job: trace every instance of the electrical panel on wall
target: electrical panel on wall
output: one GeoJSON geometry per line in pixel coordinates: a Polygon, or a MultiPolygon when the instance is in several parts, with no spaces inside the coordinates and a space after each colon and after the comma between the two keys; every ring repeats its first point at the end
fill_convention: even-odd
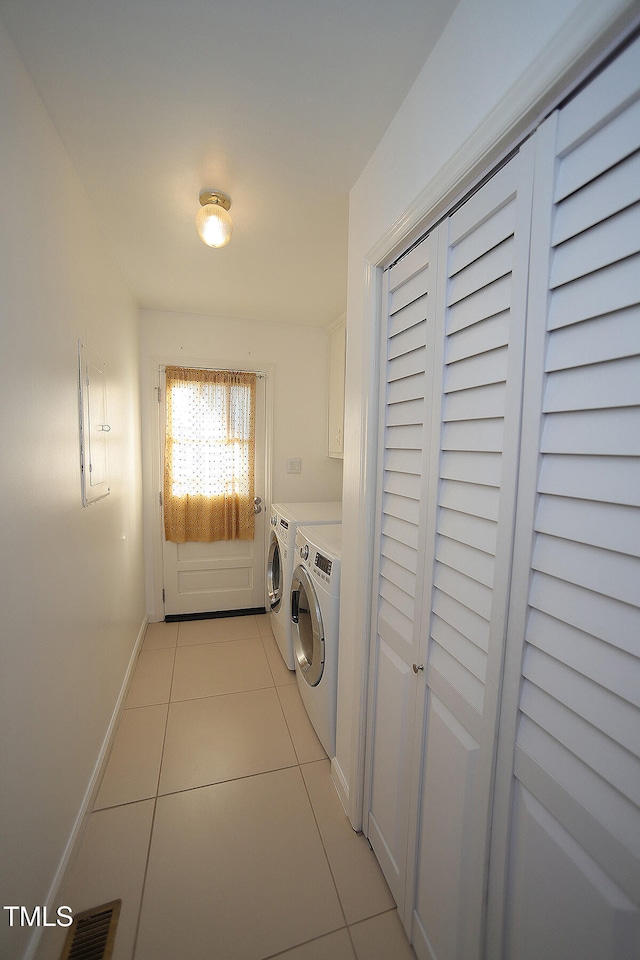
{"type": "Polygon", "coordinates": [[[87,506],[94,502],[107,496],[110,492],[108,469],[108,435],[110,431],[107,415],[106,367],[103,360],[81,340],[78,343],[79,377],[79,410],[81,489],[83,506],[87,506]]]}

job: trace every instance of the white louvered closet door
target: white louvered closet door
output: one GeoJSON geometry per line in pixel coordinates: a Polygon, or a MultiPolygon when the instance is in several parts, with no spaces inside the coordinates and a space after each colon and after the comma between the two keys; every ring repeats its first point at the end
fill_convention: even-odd
{"type": "Polygon", "coordinates": [[[531,260],[528,357],[516,559],[509,636],[513,651],[505,682],[506,716],[512,716],[512,733],[498,768],[490,955],[519,960],[636,960],[640,955],[640,47],[638,41],[538,131],[539,150],[531,260]],[[509,699],[516,698],[519,710],[510,714],[509,699]],[[507,794],[511,795],[511,823],[509,828],[507,794]]]}
{"type": "Polygon", "coordinates": [[[417,853],[411,934],[418,957],[434,960],[480,960],[483,948],[483,924],[495,749],[512,553],[520,425],[526,298],[533,172],[530,142],[440,227],[446,301],[441,318],[445,355],[439,402],[434,404],[434,449],[429,494],[429,536],[436,548],[424,596],[424,624],[430,640],[425,675],[423,771],[416,783],[415,831],[410,841],[417,853]]]}
{"type": "Polygon", "coordinates": [[[419,956],[439,960],[477,960],[481,955],[482,921],[495,740],[515,506],[532,177],[532,149],[528,145],[421,244],[388,272],[390,312],[384,346],[386,355],[381,438],[379,560],[372,681],[368,834],[419,956]]]}
{"type": "Polygon", "coordinates": [[[398,905],[404,902],[407,867],[408,823],[417,680],[412,668],[421,656],[420,614],[425,556],[425,501],[422,494],[429,445],[429,411],[431,403],[435,301],[435,243],[429,236],[384,277],[388,316],[382,337],[381,392],[382,402],[378,468],[377,539],[377,558],[372,667],[368,777],[369,810],[365,828],[398,905]]]}

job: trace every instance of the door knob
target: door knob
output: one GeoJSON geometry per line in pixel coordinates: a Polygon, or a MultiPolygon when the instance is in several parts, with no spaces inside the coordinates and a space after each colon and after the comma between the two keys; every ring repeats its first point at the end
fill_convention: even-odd
{"type": "Polygon", "coordinates": [[[416,674],[420,671],[424,671],[424,665],[419,665],[415,663],[413,663],[412,667],[415,674],[416,674]]]}
{"type": "Polygon", "coordinates": [[[254,500],[254,513],[259,515],[262,511],[262,498],[260,497],[255,497],[254,500]]]}

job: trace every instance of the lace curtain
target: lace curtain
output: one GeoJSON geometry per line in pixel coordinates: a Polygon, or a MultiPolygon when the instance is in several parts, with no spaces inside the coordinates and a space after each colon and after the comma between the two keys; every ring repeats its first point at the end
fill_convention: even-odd
{"type": "Polygon", "coordinates": [[[247,372],[202,370],[174,367],[166,367],[166,410],[167,414],[164,487],[165,539],[174,542],[209,542],[221,540],[250,540],[254,538],[255,375],[247,372]]]}

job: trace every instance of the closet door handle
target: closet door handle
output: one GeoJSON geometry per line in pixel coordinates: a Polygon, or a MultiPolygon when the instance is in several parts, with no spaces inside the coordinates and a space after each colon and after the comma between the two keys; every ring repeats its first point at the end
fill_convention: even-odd
{"type": "Polygon", "coordinates": [[[423,664],[419,665],[415,663],[413,663],[412,668],[415,674],[416,674],[421,671],[424,671],[424,666],[423,664]]]}

